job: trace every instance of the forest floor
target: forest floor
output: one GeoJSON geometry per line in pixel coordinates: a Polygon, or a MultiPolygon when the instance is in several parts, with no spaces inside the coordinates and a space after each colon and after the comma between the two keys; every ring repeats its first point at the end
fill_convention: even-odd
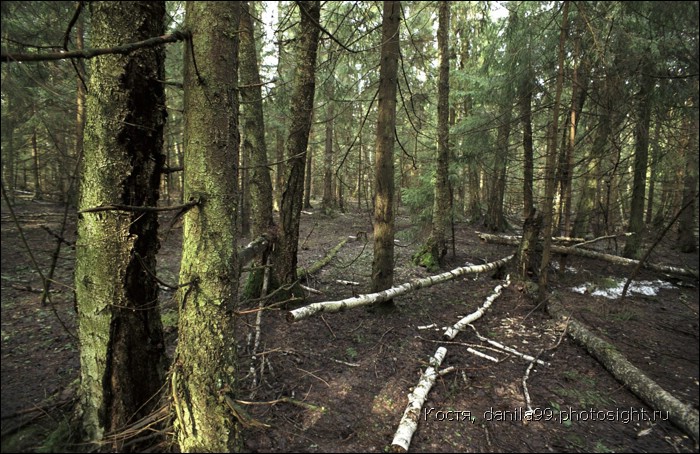
{"type": "MultiPolygon", "coordinates": [[[[236,336],[241,364],[239,372],[240,399],[261,404],[244,406],[252,418],[265,425],[244,430],[246,452],[387,452],[407,404],[407,398],[439,346],[448,348],[441,368],[453,366],[456,370],[439,377],[428,395],[409,449],[418,452],[698,452],[698,446],[661,414],[655,414],[564,332],[565,324],[554,321],[515,284],[505,289],[482,318],[472,323],[479,334],[526,353],[550,363],[530,370],[527,386],[537,421],[523,421],[526,404],[522,383],[529,361],[490,348],[469,328],[450,342],[442,341],[442,330],[482,305],[500,281],[489,274],[469,275],[396,298],[397,312],[383,315],[364,308],[317,316],[291,324],[286,321],[286,310],[279,308],[262,312],[260,341],[255,362],[251,358],[256,313],[240,316],[236,336]],[[472,354],[469,347],[499,359],[496,363],[472,354]],[[255,383],[249,369],[256,366],[255,383]],[[435,324],[435,329],[418,328],[435,324]]],[[[57,263],[51,305],[40,305],[41,283],[4,201],[2,209],[2,382],[2,452],[48,452],[59,448],[47,437],[71,417],[79,368],[72,282],[75,252],[64,245],[57,263]]],[[[551,271],[552,295],[597,335],[615,345],[633,363],[668,392],[697,411],[699,402],[699,295],[696,280],[674,278],[643,270],[636,280],[665,282],[656,295],[630,294],[623,303],[594,294],[595,289],[608,289],[629,275],[631,268],[569,255],[564,273],[551,271]],[[588,289],[582,294],[570,290],[579,285],[588,289]]],[[[309,278],[306,285],[323,293],[309,295],[306,303],[343,299],[369,291],[373,242],[367,242],[362,236],[344,245],[330,264],[309,278]]],[[[316,209],[302,216],[299,265],[308,267],[348,236],[371,231],[371,219],[365,211],[324,216],[316,209]]],[[[24,200],[15,207],[27,242],[38,264],[46,274],[57,240],[42,227],[58,232],[63,211],[61,205],[24,200]]],[[[494,261],[512,254],[515,247],[483,243],[478,237],[476,225],[456,224],[454,256],[450,250],[446,269],[494,261]]],[[[399,284],[430,275],[426,270],[412,265],[409,260],[425,236],[406,216],[397,218],[394,283],[399,284]]],[[[176,283],[180,258],[180,228],[176,226],[164,239],[159,257],[159,275],[163,281],[176,283]]],[[[672,239],[665,239],[652,255],[651,262],[698,268],[698,254],[682,254],[672,249],[672,239]]],[[[169,339],[175,343],[177,311],[172,292],[161,293],[164,325],[169,339]]],[[[75,217],[71,217],[65,238],[75,240],[75,217]]],[[[258,306],[243,303],[240,310],[258,306]]],[[[61,448],[80,452],[80,446],[61,448]]],[[[616,253],[613,242],[607,251],[616,253]]]]}

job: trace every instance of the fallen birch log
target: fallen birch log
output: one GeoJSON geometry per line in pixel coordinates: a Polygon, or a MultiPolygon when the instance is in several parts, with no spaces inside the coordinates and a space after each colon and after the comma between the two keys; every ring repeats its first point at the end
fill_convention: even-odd
{"type": "MultiPolygon", "coordinates": [[[[573,255],[596,259],[604,260],[612,263],[629,266],[630,265],[637,265],[640,261],[618,256],[575,247],[568,247],[552,245],[551,250],[556,253],[573,255]]],[[[675,275],[693,277],[697,279],[700,277],[698,270],[687,269],[678,267],[648,263],[644,263],[642,267],[655,271],[675,275]]],[[[479,237],[485,241],[499,244],[518,245],[520,241],[520,237],[510,236],[502,236],[484,233],[480,233],[479,237]]]]}
{"type": "Polygon", "coordinates": [[[469,324],[482,317],[485,312],[491,305],[501,294],[503,289],[510,285],[510,275],[507,275],[505,285],[498,285],[493,292],[486,300],[482,306],[474,312],[464,317],[451,327],[447,329],[443,335],[443,338],[447,340],[453,340],[459,332],[463,331],[469,324]]]}
{"type": "Polygon", "coordinates": [[[422,375],[417,386],[408,396],[409,402],[404,412],[401,420],[392,442],[392,450],[395,452],[406,452],[410,444],[413,435],[416,431],[421,410],[429,392],[435,382],[436,378],[439,374],[437,370],[442,362],[446,354],[446,347],[439,347],[430,361],[430,365],[422,375]]]}
{"type": "MultiPolygon", "coordinates": [[[[699,412],[688,405],[684,404],[649,378],[638,368],[632,364],[611,344],[596,336],[583,324],[571,317],[568,326],[568,334],[580,344],[608,370],[615,378],[626,386],[636,395],[655,410],[665,412],[670,420],[692,438],[697,445],[699,438],[699,412]]],[[[548,312],[555,318],[565,319],[569,316],[567,311],[557,302],[551,299],[547,307],[548,312]]]]}
{"type": "Polygon", "coordinates": [[[288,312],[286,317],[288,322],[295,322],[311,316],[320,312],[334,313],[347,309],[384,302],[407,293],[410,291],[428,287],[447,281],[468,273],[479,273],[496,269],[506,264],[514,256],[511,255],[500,260],[482,265],[477,265],[457,268],[441,274],[421,279],[416,279],[402,285],[385,290],[381,292],[361,295],[337,301],[320,302],[301,307],[292,311],[288,312]]]}

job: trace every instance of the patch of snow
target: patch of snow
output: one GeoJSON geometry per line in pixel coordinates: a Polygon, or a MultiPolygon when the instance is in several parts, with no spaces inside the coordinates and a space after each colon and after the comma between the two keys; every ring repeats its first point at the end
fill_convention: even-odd
{"type": "MultiPolygon", "coordinates": [[[[594,296],[602,296],[609,299],[616,299],[620,297],[626,281],[625,279],[615,280],[618,284],[614,287],[606,288],[598,288],[595,285],[588,283],[575,287],[571,288],[571,291],[582,294],[589,293],[591,289],[595,289],[590,293],[594,296]]],[[[650,281],[632,281],[628,289],[628,294],[636,293],[648,296],[656,296],[659,289],[672,289],[675,287],[668,282],[660,280],[650,281]]]]}

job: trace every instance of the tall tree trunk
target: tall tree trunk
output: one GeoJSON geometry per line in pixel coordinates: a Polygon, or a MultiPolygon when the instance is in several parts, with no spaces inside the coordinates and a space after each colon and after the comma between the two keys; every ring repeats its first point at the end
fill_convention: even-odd
{"type": "Polygon", "coordinates": [[[431,271],[438,269],[443,263],[443,259],[447,252],[446,231],[450,221],[449,214],[450,209],[449,162],[450,155],[449,144],[449,72],[450,58],[449,53],[450,3],[442,0],[439,4],[439,23],[437,33],[439,68],[438,93],[437,159],[432,226],[430,236],[422,249],[414,258],[415,263],[424,266],[431,271]]]}
{"type": "Polygon", "coordinates": [[[645,216],[645,224],[651,225],[653,217],[653,213],[655,192],[655,186],[657,178],[660,158],[660,148],[659,144],[660,138],[660,130],[661,122],[660,120],[656,122],[654,132],[654,138],[652,142],[652,153],[650,167],[648,198],[645,216]]]}
{"type": "Polygon", "coordinates": [[[198,201],[199,205],[185,213],[183,223],[183,250],[180,273],[179,308],[179,338],[172,373],[172,386],[174,409],[177,418],[176,435],[181,452],[237,452],[241,447],[241,436],[236,412],[232,406],[237,386],[237,354],[235,337],[234,312],[236,308],[239,274],[237,259],[237,194],[239,143],[238,122],[238,33],[240,10],[240,2],[188,2],[186,8],[186,27],[193,35],[185,47],[184,65],[185,155],[185,199],[198,201]]]}
{"type": "MultiPolygon", "coordinates": [[[[312,194],[312,174],[313,156],[313,152],[309,152],[307,149],[306,158],[304,175],[303,208],[306,209],[311,209],[313,208],[310,201],[312,194]]],[[[313,135],[313,129],[309,132],[313,135]]]]}
{"type": "MultiPolygon", "coordinates": [[[[77,80],[76,101],[76,119],[75,142],[74,156],[78,163],[82,162],[84,143],[84,135],[86,119],[87,76],[84,60],[78,59],[75,63],[76,69],[78,76],[77,80]]],[[[68,189],[65,199],[66,203],[72,206],[77,205],[77,185],[72,182],[79,177],[73,173],[69,177],[68,189]]],[[[76,48],[80,50],[84,49],[84,22],[81,15],[76,24],[76,48]]],[[[76,172],[77,168],[74,167],[70,172],[76,172]]]]}
{"type": "MultiPolygon", "coordinates": [[[[399,42],[399,27],[401,11],[400,1],[383,1],[382,41],[380,61],[380,75],[378,99],[378,114],[376,148],[374,164],[375,171],[374,186],[374,218],[373,223],[374,241],[371,292],[380,292],[393,286],[394,250],[394,214],[393,210],[394,188],[394,162],[393,153],[395,137],[394,133],[396,121],[396,104],[398,61],[400,51],[399,42]]],[[[381,304],[386,308],[394,307],[391,300],[381,304]]]]}
{"type": "MultiPolygon", "coordinates": [[[[334,199],[333,184],[334,173],[333,170],[333,138],[334,108],[335,104],[334,97],[334,80],[332,76],[327,79],[325,91],[327,98],[325,130],[324,163],[323,168],[324,172],[322,204],[322,211],[327,214],[331,213],[335,207],[334,199]]],[[[332,53],[329,52],[328,60],[332,61],[332,53]]]]}
{"type": "Polygon", "coordinates": [[[627,237],[623,254],[625,257],[637,259],[644,253],[641,249],[644,230],[644,214],[649,141],[649,130],[654,82],[651,76],[652,68],[651,63],[648,59],[642,66],[641,85],[639,93],[639,108],[635,131],[635,153],[633,186],[630,215],[629,231],[634,235],[627,237]]]}
{"type": "MultiPolygon", "coordinates": [[[[270,172],[267,165],[267,150],[265,138],[265,120],[262,101],[262,94],[252,16],[254,12],[249,2],[243,2],[240,23],[240,79],[242,134],[241,146],[249,157],[249,176],[248,180],[251,205],[252,237],[257,238],[262,235],[270,232],[274,225],[272,210],[273,194],[270,172]]],[[[259,298],[262,287],[264,270],[260,269],[250,273],[245,293],[248,298],[259,298]]],[[[260,263],[264,265],[267,260],[267,252],[265,252],[260,263]]]]}
{"type": "Polygon", "coordinates": [[[289,168],[287,180],[282,197],[280,213],[282,231],[279,240],[278,246],[272,254],[273,273],[278,284],[291,284],[297,282],[297,257],[300,219],[303,200],[305,168],[309,135],[311,127],[315,89],[315,70],[317,50],[319,38],[320,1],[304,1],[297,4],[300,10],[300,23],[295,60],[297,64],[291,101],[291,115],[288,138],[286,144],[287,160],[289,168]]]}
{"type": "Polygon", "coordinates": [[[558,69],[554,103],[552,115],[552,121],[548,135],[548,147],[545,168],[545,195],[543,205],[543,243],[542,258],[539,273],[539,292],[538,299],[544,302],[548,281],[548,273],[553,225],[553,200],[556,187],[555,179],[559,117],[559,108],[563,86],[564,72],[564,62],[567,22],[569,7],[569,1],[563,3],[558,58],[558,69]]]}
{"type": "MultiPolygon", "coordinates": [[[[79,407],[85,438],[95,440],[151,412],[164,377],[164,342],[158,307],[158,285],[155,276],[157,252],[159,248],[157,213],[132,211],[83,212],[79,217],[75,278],[80,343],[81,377],[79,407]]],[[[165,119],[164,70],[164,51],[161,47],[143,48],[128,55],[105,55],[93,59],[88,99],[83,171],[79,207],[84,209],[113,204],[155,207],[159,197],[159,184],[164,160],[162,149],[165,119]]],[[[164,34],[165,2],[96,2],[90,4],[92,16],[92,44],[96,47],[109,47],[164,34]]]]}
{"type": "Polygon", "coordinates": [[[31,140],[32,150],[32,172],[34,183],[34,194],[33,198],[39,201],[42,197],[41,185],[40,176],[40,171],[39,154],[37,140],[36,128],[34,128],[32,132],[31,140]]]}
{"type": "Polygon", "coordinates": [[[581,39],[578,35],[575,41],[575,53],[577,58],[573,74],[571,105],[564,129],[564,140],[562,146],[561,160],[559,164],[560,171],[559,178],[561,205],[561,213],[559,219],[560,231],[562,235],[567,236],[571,234],[572,226],[572,193],[574,166],[574,153],[578,124],[587,96],[588,78],[588,63],[579,59],[583,53],[581,39]]]}
{"type": "Polygon", "coordinates": [[[698,132],[700,125],[698,114],[697,91],[693,107],[686,122],[685,133],[686,137],[684,150],[685,158],[684,186],[682,200],[682,207],[691,204],[689,208],[685,209],[679,218],[678,231],[678,247],[681,252],[688,253],[692,253],[697,251],[696,227],[698,186],[698,132]]]}
{"type": "Polygon", "coordinates": [[[532,120],[532,96],[534,88],[534,75],[530,69],[521,84],[519,97],[521,109],[521,119],[523,127],[523,197],[523,217],[526,219],[530,217],[534,210],[533,184],[534,170],[534,154],[533,143],[532,120]]]}

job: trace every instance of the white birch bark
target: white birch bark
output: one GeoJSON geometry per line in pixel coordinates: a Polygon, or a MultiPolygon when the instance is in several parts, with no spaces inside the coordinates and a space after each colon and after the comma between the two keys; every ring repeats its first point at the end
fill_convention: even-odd
{"type": "Polygon", "coordinates": [[[498,285],[480,308],[460,320],[454,325],[446,330],[443,336],[444,339],[451,340],[455,338],[458,333],[462,331],[470,324],[481,317],[482,317],[485,312],[491,305],[501,294],[503,289],[510,285],[510,275],[507,275],[505,285],[498,285]]]}
{"type": "Polygon", "coordinates": [[[401,285],[380,292],[361,295],[337,301],[321,302],[308,305],[294,310],[287,313],[287,320],[290,322],[295,322],[311,316],[320,312],[334,313],[347,309],[378,303],[389,300],[413,290],[429,287],[455,278],[468,273],[479,273],[499,268],[507,263],[514,256],[511,255],[500,260],[482,265],[477,265],[457,268],[441,274],[421,279],[417,279],[401,285]]]}
{"type": "Polygon", "coordinates": [[[417,428],[421,410],[429,392],[435,382],[436,378],[439,374],[437,370],[442,362],[446,354],[446,347],[439,347],[430,361],[430,365],[422,375],[417,386],[408,396],[409,401],[392,442],[392,449],[396,452],[406,452],[410,444],[413,435],[417,428]]]}

